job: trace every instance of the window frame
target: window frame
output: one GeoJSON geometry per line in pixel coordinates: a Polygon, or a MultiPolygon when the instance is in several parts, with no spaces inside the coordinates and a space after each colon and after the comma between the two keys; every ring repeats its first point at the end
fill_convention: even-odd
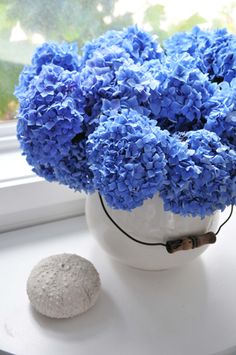
{"type": "Polygon", "coordinates": [[[15,120],[11,122],[0,122],[0,153],[3,151],[8,151],[17,150],[18,148],[18,144],[16,136],[16,120],[15,120]]]}
{"type": "MultiPolygon", "coordinates": [[[[83,214],[85,210],[85,194],[73,191],[68,188],[57,183],[50,183],[30,172],[23,169],[23,173],[19,177],[19,174],[14,175],[7,179],[0,179],[0,233],[21,228],[52,221],[60,219],[72,217],[83,214]]],[[[19,146],[16,136],[16,122],[0,123],[0,163],[1,161],[1,154],[14,156],[14,159],[17,159],[20,153],[19,146]]],[[[0,167],[1,170],[1,162],[0,167]]]]}

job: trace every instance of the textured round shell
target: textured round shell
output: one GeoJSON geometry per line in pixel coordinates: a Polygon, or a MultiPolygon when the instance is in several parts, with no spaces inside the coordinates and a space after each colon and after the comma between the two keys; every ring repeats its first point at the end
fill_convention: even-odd
{"type": "Polygon", "coordinates": [[[27,293],[32,306],[40,313],[52,318],[67,318],[75,316],[84,312],[94,305],[98,297],[101,285],[99,275],[97,271],[91,262],[84,258],[74,254],[60,254],[48,257],[40,261],[32,270],[27,282],[27,293]]]}

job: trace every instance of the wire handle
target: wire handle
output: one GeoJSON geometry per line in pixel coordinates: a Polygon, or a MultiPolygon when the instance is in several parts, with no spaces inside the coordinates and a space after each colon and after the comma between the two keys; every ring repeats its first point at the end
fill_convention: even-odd
{"type": "Polygon", "coordinates": [[[99,192],[98,193],[102,207],[104,212],[112,223],[125,235],[130,239],[140,244],[150,246],[161,246],[165,247],[168,253],[172,254],[178,251],[184,251],[194,249],[207,244],[212,244],[216,242],[216,237],[220,231],[223,226],[228,222],[232,215],[233,211],[233,205],[231,205],[231,210],[229,215],[225,221],[220,225],[216,233],[212,232],[208,232],[204,234],[195,236],[189,236],[180,238],[173,240],[168,241],[165,243],[156,242],[150,243],[152,242],[146,242],[139,240],[135,238],[129,234],[118,225],[110,215],[107,210],[105,206],[102,198],[99,192]]]}
{"type": "Polygon", "coordinates": [[[209,232],[204,234],[196,236],[192,236],[181,238],[175,240],[167,241],[166,246],[168,253],[174,253],[181,250],[187,250],[194,249],[207,244],[212,244],[216,242],[216,234],[213,232],[209,232]]]}

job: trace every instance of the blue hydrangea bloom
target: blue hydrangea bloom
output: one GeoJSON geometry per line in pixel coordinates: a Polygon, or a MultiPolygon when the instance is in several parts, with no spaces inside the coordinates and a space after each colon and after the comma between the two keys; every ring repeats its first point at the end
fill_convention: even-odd
{"type": "Polygon", "coordinates": [[[184,53],[188,53],[195,58],[195,67],[197,67],[205,73],[208,73],[211,81],[220,82],[225,81],[230,82],[236,75],[236,40],[235,35],[228,33],[226,29],[218,29],[214,31],[202,31],[199,27],[194,27],[191,31],[178,33],[173,36],[165,42],[165,48],[168,54],[172,56],[180,55],[184,53]]]}
{"type": "Polygon", "coordinates": [[[206,122],[204,128],[214,132],[220,137],[222,142],[230,147],[236,151],[236,79],[231,81],[231,84],[224,82],[219,85],[219,88],[208,102],[206,110],[206,122]]]}
{"type": "MultiPolygon", "coordinates": [[[[91,58],[87,60],[81,72],[80,79],[80,84],[84,94],[85,100],[85,111],[88,115],[86,121],[89,127],[90,133],[95,129],[99,122],[99,117],[101,112],[105,113],[108,110],[124,108],[132,108],[143,114],[148,115],[151,111],[147,108],[149,92],[157,85],[151,73],[150,73],[139,63],[135,64],[128,54],[125,50],[116,46],[109,47],[100,52],[96,51],[91,58]]],[[[160,63],[159,59],[154,61],[160,63]]]]}
{"type": "Polygon", "coordinates": [[[37,66],[37,74],[39,74],[43,65],[52,63],[70,71],[78,70],[79,66],[78,48],[76,43],[68,43],[64,42],[59,45],[57,43],[49,42],[50,43],[45,43],[40,46],[35,52],[32,59],[32,65],[37,66]]]}
{"type": "Polygon", "coordinates": [[[58,163],[54,167],[54,172],[56,180],[60,183],[68,186],[69,188],[80,191],[84,191],[87,193],[91,193],[95,191],[93,180],[93,174],[91,170],[88,165],[88,159],[86,149],[87,139],[82,139],[76,143],[72,144],[69,151],[66,156],[62,157],[58,163]]]}
{"type": "Polygon", "coordinates": [[[111,31],[84,46],[82,58],[77,55],[77,46],[73,44],[43,44],[34,54],[31,65],[24,68],[15,92],[20,104],[17,134],[23,153],[35,172],[49,181],[58,181],[73,189],[91,192],[98,190],[104,197],[109,205],[114,208],[130,210],[141,205],[147,199],[159,193],[164,202],[165,209],[182,215],[205,216],[236,202],[236,121],[235,36],[228,34],[226,30],[203,31],[196,27],[190,32],[177,34],[165,43],[166,55],[154,38],[134,25],[122,31],[111,31]]]}
{"type": "Polygon", "coordinates": [[[88,168],[85,163],[85,152],[80,143],[85,138],[86,134],[84,126],[84,120],[83,97],[80,89],[78,86],[78,72],[65,70],[62,67],[52,64],[43,67],[39,75],[31,80],[25,99],[21,101],[18,117],[17,130],[17,135],[24,153],[27,157],[27,161],[34,167],[34,171],[39,175],[50,181],[55,180],[65,183],[77,190],[83,189],[87,190],[87,176],[92,176],[88,172],[88,168]],[[74,177],[85,174],[86,178],[80,179],[74,177]],[[78,167],[77,176],[75,171],[78,167]],[[74,167],[72,162],[75,162],[74,167]]]}
{"type": "Polygon", "coordinates": [[[83,49],[83,58],[85,62],[93,56],[97,52],[102,52],[103,50],[112,46],[116,46],[125,50],[126,52],[135,63],[141,63],[147,60],[156,59],[161,59],[163,56],[163,50],[157,42],[155,38],[146,32],[140,29],[136,26],[131,26],[121,31],[114,30],[108,31],[103,35],[96,39],[86,44],[83,49]]]}
{"type": "Polygon", "coordinates": [[[143,115],[148,116],[150,115],[151,111],[149,108],[149,99],[151,94],[151,90],[157,87],[158,83],[154,78],[152,74],[144,69],[142,65],[138,64],[131,63],[130,61],[126,61],[117,69],[115,73],[115,77],[110,88],[105,88],[105,93],[103,89],[99,90],[100,97],[103,97],[101,109],[102,112],[109,115],[109,112],[115,110],[128,109],[132,109],[143,115]]]}
{"type": "Polygon", "coordinates": [[[207,72],[209,73],[210,79],[219,83],[223,81],[226,81],[230,83],[232,79],[236,77],[236,39],[235,35],[228,33],[226,29],[221,30],[217,30],[212,33],[212,41],[211,46],[207,48],[203,58],[206,65],[208,69],[207,72]]]}
{"type": "Polygon", "coordinates": [[[105,198],[110,207],[115,208],[129,210],[142,205],[143,201],[153,196],[162,186],[166,172],[165,167],[166,164],[163,149],[167,145],[168,137],[168,132],[162,131],[156,126],[154,122],[132,110],[122,110],[122,113],[114,113],[109,116],[102,116],[98,128],[88,138],[88,145],[87,150],[91,169],[94,175],[94,183],[95,187],[105,198]]]}
{"type": "Polygon", "coordinates": [[[164,184],[160,194],[164,202],[164,208],[178,214],[204,217],[211,214],[217,210],[223,210],[228,205],[236,203],[236,152],[223,144],[220,139],[215,133],[203,129],[196,131],[191,131],[173,136],[172,141],[169,147],[168,161],[166,166],[167,172],[166,184],[164,184]]]}
{"type": "Polygon", "coordinates": [[[79,62],[77,43],[66,43],[58,44],[51,42],[53,43],[45,43],[38,47],[35,52],[32,58],[32,64],[25,66],[19,77],[19,85],[16,87],[15,94],[18,99],[24,98],[24,96],[31,80],[37,75],[39,75],[42,69],[43,65],[46,65],[52,63],[70,71],[77,70],[79,69],[80,61],[79,62]]]}
{"type": "Polygon", "coordinates": [[[86,121],[89,132],[92,132],[99,122],[99,117],[102,110],[103,102],[108,100],[114,106],[114,100],[121,96],[118,91],[116,73],[123,64],[127,62],[128,65],[133,63],[128,54],[121,48],[114,46],[106,49],[101,53],[99,52],[86,61],[86,63],[81,71],[80,80],[80,85],[84,98],[85,98],[84,109],[87,115],[86,121]]]}
{"type": "Polygon", "coordinates": [[[185,55],[174,62],[163,64],[161,68],[154,73],[154,78],[158,83],[157,87],[152,90],[149,102],[152,114],[150,117],[156,120],[159,126],[164,129],[167,129],[171,132],[202,129],[206,121],[205,117],[205,105],[215,92],[217,85],[209,82],[207,75],[203,74],[199,69],[192,67],[192,57],[188,55],[185,55]]]}
{"type": "Polygon", "coordinates": [[[158,81],[154,77],[150,71],[146,70],[145,66],[140,64],[136,64],[124,63],[123,67],[120,67],[116,74],[117,84],[117,90],[119,101],[119,106],[122,108],[128,108],[134,109],[141,114],[149,116],[151,112],[149,103],[152,90],[156,89],[158,85],[158,81]]]}
{"type": "Polygon", "coordinates": [[[164,43],[164,47],[168,56],[174,57],[179,55],[180,56],[186,53],[192,56],[195,60],[192,65],[199,67],[205,74],[208,70],[208,68],[205,64],[203,59],[205,51],[212,45],[212,31],[202,31],[199,27],[195,26],[191,31],[183,32],[179,32],[175,34],[168,39],[164,43]]]}

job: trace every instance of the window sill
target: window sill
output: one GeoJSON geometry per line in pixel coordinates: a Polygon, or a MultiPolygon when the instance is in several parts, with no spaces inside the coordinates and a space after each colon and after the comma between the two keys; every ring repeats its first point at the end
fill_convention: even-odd
{"type": "Polygon", "coordinates": [[[150,354],[173,354],[190,355],[208,354],[223,355],[236,354],[236,340],[235,336],[236,320],[236,310],[235,306],[236,292],[235,282],[236,264],[235,252],[236,244],[234,233],[236,227],[235,220],[231,220],[224,227],[216,243],[208,248],[202,256],[185,267],[161,272],[150,272],[126,267],[109,259],[96,243],[87,229],[84,216],[34,227],[0,235],[0,255],[1,285],[0,321],[1,349],[17,354],[33,355],[87,355],[91,354],[104,355],[133,354],[137,355],[150,354]],[[39,260],[50,255],[60,253],[75,253],[90,260],[95,266],[101,276],[102,288],[97,304],[89,311],[75,318],[64,320],[49,319],[33,311],[29,304],[26,292],[26,282],[32,268],[39,260]]]}

